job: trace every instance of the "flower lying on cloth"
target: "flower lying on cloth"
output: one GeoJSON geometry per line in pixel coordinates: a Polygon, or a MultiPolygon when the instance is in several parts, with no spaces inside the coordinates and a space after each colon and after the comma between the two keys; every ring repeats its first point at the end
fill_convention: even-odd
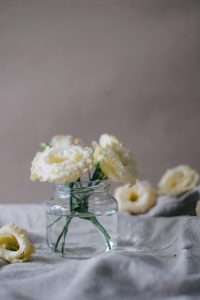
{"type": "Polygon", "coordinates": [[[32,163],[31,174],[31,179],[35,181],[35,180],[52,182],[58,184],[64,184],[68,182],[73,182],[78,180],[83,174],[83,173],[92,168],[93,162],[93,150],[88,147],[83,148],[80,146],[73,145],[67,148],[61,147],[55,147],[47,148],[42,152],[38,152],[35,157],[32,163]]]}
{"type": "Polygon", "coordinates": [[[35,248],[31,243],[29,240],[27,231],[13,224],[3,226],[0,230],[0,258],[1,258],[11,263],[20,262],[26,261],[30,259],[32,254],[35,253],[35,248]]]}
{"type": "MultiPolygon", "coordinates": [[[[98,220],[97,217],[89,212],[88,201],[90,195],[89,190],[94,187],[100,184],[102,180],[110,179],[113,181],[121,181],[134,185],[136,181],[136,165],[135,158],[132,152],[125,147],[117,138],[111,135],[105,134],[100,137],[99,144],[94,142],[94,149],[87,147],[83,147],[82,141],[69,135],[67,136],[60,135],[53,137],[50,143],[43,143],[40,145],[44,148],[44,152],[38,152],[33,160],[31,170],[31,179],[34,181],[49,182],[62,185],[66,185],[69,189],[70,197],[70,208],[64,226],[55,243],[55,251],[57,251],[59,242],[63,239],[62,246],[62,253],[64,253],[65,240],[68,230],[69,225],[74,216],[85,214],[82,218],[94,224],[104,238],[109,249],[111,249],[110,237],[106,230],[98,220]],[[72,192],[73,186],[82,188],[83,186],[82,178],[88,174],[89,181],[87,186],[88,190],[88,194],[80,191],[79,196],[74,195],[73,190],[72,192]]],[[[61,217],[51,224],[53,225],[59,221],[61,217]]]]}
{"type": "Polygon", "coordinates": [[[137,175],[135,158],[133,153],[129,150],[119,141],[118,141],[116,137],[107,134],[103,134],[100,138],[99,145],[94,142],[93,145],[95,149],[94,156],[96,163],[99,163],[101,170],[106,174],[108,178],[115,182],[126,182],[133,186],[136,182],[136,175],[137,175]]]}
{"type": "Polygon", "coordinates": [[[197,172],[186,165],[181,165],[174,168],[170,169],[167,170],[162,177],[158,185],[161,193],[171,196],[176,196],[181,194],[192,189],[193,188],[198,184],[199,180],[199,176],[197,172]]]}
{"type": "Polygon", "coordinates": [[[149,210],[156,204],[157,196],[156,192],[150,184],[146,181],[140,181],[138,180],[135,186],[131,187],[127,185],[122,186],[117,188],[115,192],[115,196],[118,202],[120,212],[121,211],[129,212],[133,214],[140,214],[145,213],[149,210]]]}

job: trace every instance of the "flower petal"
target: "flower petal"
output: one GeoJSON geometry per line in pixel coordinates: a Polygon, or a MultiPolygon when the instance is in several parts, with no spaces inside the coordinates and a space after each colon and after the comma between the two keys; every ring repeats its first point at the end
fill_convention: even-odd
{"type": "Polygon", "coordinates": [[[78,145],[83,146],[83,144],[82,140],[81,140],[70,135],[58,135],[54,136],[51,140],[50,145],[53,147],[68,147],[74,145],[78,145]]]}

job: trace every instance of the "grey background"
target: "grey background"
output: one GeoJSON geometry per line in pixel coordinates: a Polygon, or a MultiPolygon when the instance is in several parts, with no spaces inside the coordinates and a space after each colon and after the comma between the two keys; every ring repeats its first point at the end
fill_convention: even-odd
{"type": "Polygon", "coordinates": [[[200,1],[168,1],[88,0],[33,0],[0,0],[0,167],[0,201],[5,203],[14,202],[43,202],[51,194],[51,187],[47,184],[32,183],[29,179],[31,161],[41,141],[49,140],[53,134],[61,133],[72,134],[81,138],[88,142],[97,138],[103,132],[113,133],[136,151],[141,178],[149,179],[154,185],[167,167],[171,167],[184,162],[200,171],[199,157],[200,153],[199,128],[200,122],[199,114],[200,104],[200,1]]]}

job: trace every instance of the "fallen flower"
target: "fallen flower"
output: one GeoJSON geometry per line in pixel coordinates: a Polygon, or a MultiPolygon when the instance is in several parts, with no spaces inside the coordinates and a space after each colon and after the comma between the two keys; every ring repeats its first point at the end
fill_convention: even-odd
{"type": "Polygon", "coordinates": [[[28,237],[28,234],[26,230],[17,226],[13,224],[9,224],[4,226],[0,229],[0,258],[1,258],[11,263],[20,262],[26,261],[30,259],[32,254],[36,251],[34,246],[31,243],[28,237]]]}

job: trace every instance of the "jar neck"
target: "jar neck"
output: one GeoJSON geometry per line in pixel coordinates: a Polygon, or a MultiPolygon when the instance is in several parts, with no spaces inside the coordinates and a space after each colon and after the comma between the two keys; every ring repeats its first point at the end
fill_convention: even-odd
{"type": "Polygon", "coordinates": [[[75,194],[76,193],[83,194],[87,194],[101,192],[108,192],[110,188],[110,184],[108,180],[99,180],[97,181],[87,181],[77,182],[72,185],[73,184],[67,184],[63,185],[55,184],[54,187],[54,193],[59,196],[66,196],[71,194],[71,193],[75,194]]]}

